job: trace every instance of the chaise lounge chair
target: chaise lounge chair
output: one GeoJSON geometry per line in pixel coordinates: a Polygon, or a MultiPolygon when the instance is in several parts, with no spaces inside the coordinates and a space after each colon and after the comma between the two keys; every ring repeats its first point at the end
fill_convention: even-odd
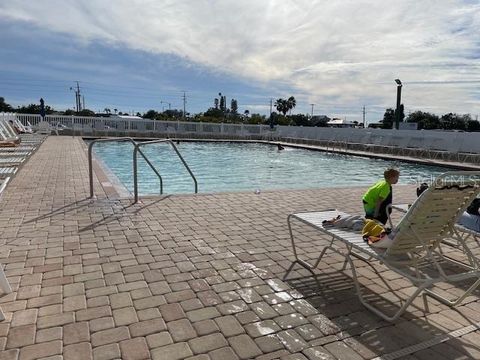
{"type": "Polygon", "coordinates": [[[400,317],[414,299],[422,293],[433,297],[439,301],[450,306],[454,306],[460,303],[480,285],[480,262],[472,253],[464,240],[455,227],[458,218],[480,191],[480,172],[448,172],[438,177],[433,185],[415,201],[392,231],[390,246],[386,249],[373,248],[364,241],[361,234],[339,228],[325,226],[322,222],[340,215],[345,216],[349,215],[336,210],[292,214],[288,216],[288,223],[295,260],[291,265],[284,278],[286,278],[295,265],[299,264],[311,272],[320,262],[326,251],[330,250],[343,256],[351,268],[355,287],[361,303],[369,309],[386,320],[392,321],[400,317]],[[389,287],[388,284],[371,264],[372,260],[377,260],[386,267],[409,280],[416,289],[393,315],[388,315],[377,306],[367,301],[361,290],[354,259],[365,261],[389,287]],[[323,249],[314,264],[299,258],[291,224],[294,219],[310,226],[331,237],[330,244],[323,249]],[[473,283],[455,299],[449,299],[434,291],[433,286],[439,282],[453,283],[462,281],[473,278],[473,283]],[[466,258],[465,262],[456,261],[442,252],[442,241],[449,238],[454,238],[461,244],[460,248],[466,258]],[[338,250],[338,245],[346,246],[344,251],[338,250]],[[452,273],[453,266],[457,271],[452,273]]]}

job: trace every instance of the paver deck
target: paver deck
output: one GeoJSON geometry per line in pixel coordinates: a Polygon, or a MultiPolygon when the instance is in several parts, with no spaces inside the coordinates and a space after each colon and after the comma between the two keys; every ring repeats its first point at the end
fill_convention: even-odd
{"type": "MultiPolygon", "coordinates": [[[[322,287],[304,270],[295,270],[287,282],[281,280],[293,258],[286,221],[288,213],[335,207],[350,212],[361,212],[359,199],[365,188],[340,188],[298,191],[266,191],[259,194],[243,193],[188,195],[144,199],[141,204],[132,205],[129,199],[116,199],[95,180],[96,200],[89,199],[86,147],[78,137],[49,137],[12,180],[0,201],[0,259],[15,292],[0,298],[7,319],[0,323],[0,359],[103,359],[213,359],[368,359],[376,357],[414,359],[457,359],[480,358],[480,334],[476,322],[480,321],[480,303],[477,296],[471,296],[455,311],[428,298],[428,313],[422,301],[415,302],[400,320],[390,325],[365,309],[355,295],[349,271],[340,271],[344,260],[335,255],[327,256],[317,272],[322,287]]],[[[313,258],[323,240],[307,228],[300,228],[303,242],[302,255],[313,258]]],[[[370,291],[389,297],[389,290],[374,278],[370,268],[364,267],[359,271],[370,291]]],[[[410,202],[414,195],[413,186],[399,186],[394,190],[397,202],[410,202]]],[[[411,285],[394,274],[386,273],[392,286],[408,293],[411,285]]],[[[445,292],[455,293],[457,288],[445,286],[445,292]]]]}

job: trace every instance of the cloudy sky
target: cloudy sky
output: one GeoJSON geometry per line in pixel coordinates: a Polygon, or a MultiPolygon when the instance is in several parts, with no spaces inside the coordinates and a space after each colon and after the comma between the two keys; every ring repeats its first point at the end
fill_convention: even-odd
{"type": "Polygon", "coordinates": [[[240,110],[268,114],[270,99],[293,96],[297,99],[296,113],[310,113],[313,105],[314,113],[360,120],[365,105],[367,122],[379,121],[387,107],[396,107],[396,77],[403,81],[402,101],[407,113],[417,110],[429,111],[439,115],[449,112],[480,114],[480,36],[480,2],[470,0],[353,0],[331,1],[317,0],[101,0],[0,0],[0,31],[2,38],[0,49],[0,95],[13,106],[37,102],[40,97],[56,109],[74,108],[75,94],[70,89],[78,80],[87,108],[97,111],[107,108],[128,112],[144,112],[149,109],[183,108],[182,95],[185,90],[187,111],[193,113],[204,111],[213,105],[213,99],[221,92],[229,99],[237,98],[240,110]]]}

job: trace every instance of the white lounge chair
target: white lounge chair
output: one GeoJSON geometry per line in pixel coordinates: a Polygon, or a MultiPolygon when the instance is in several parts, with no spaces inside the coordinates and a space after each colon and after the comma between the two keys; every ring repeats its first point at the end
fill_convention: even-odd
{"type": "MultiPolygon", "coordinates": [[[[324,226],[322,221],[332,219],[338,215],[346,216],[349,215],[335,210],[291,214],[288,218],[288,223],[295,260],[286,273],[285,279],[295,265],[299,264],[310,271],[317,267],[326,251],[331,250],[343,256],[351,268],[354,282],[359,298],[363,305],[386,320],[393,321],[403,313],[416,297],[423,293],[429,295],[450,306],[456,306],[480,285],[480,262],[472,253],[454,226],[458,218],[480,191],[480,172],[449,172],[438,177],[433,185],[415,201],[392,231],[392,239],[390,247],[386,249],[373,248],[364,241],[361,234],[339,228],[324,226]],[[377,260],[386,267],[409,280],[416,289],[397,311],[393,315],[389,315],[367,301],[361,290],[353,258],[362,260],[371,266],[370,261],[377,260]],[[291,223],[294,218],[331,237],[330,244],[323,249],[314,264],[299,258],[292,229],[291,223]],[[433,285],[440,282],[452,283],[466,280],[473,279],[473,283],[455,299],[448,299],[432,289],[433,285]],[[454,238],[461,244],[460,248],[466,258],[465,262],[456,261],[442,252],[442,241],[449,238],[454,238]],[[448,271],[453,266],[463,269],[452,274],[448,271]],[[345,245],[345,251],[338,250],[338,245],[345,245]]],[[[374,270],[388,287],[388,284],[372,266],[374,270]]]]}
{"type": "MultiPolygon", "coordinates": [[[[50,135],[53,129],[54,130],[55,130],[49,123],[45,121],[42,121],[38,123],[37,128],[37,133],[39,134],[50,135]]],[[[58,131],[57,134],[58,136],[58,131]]]]}

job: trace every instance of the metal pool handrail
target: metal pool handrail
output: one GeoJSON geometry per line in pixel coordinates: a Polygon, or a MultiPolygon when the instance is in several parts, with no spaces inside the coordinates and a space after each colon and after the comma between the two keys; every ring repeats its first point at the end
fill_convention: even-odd
{"type": "Polygon", "coordinates": [[[94,194],[93,185],[93,174],[92,153],[92,149],[94,144],[98,142],[116,142],[127,141],[131,142],[134,146],[134,164],[133,168],[134,172],[134,178],[135,202],[139,201],[138,200],[137,175],[136,158],[137,160],[136,153],[138,150],[142,156],[147,163],[155,173],[159,179],[160,183],[160,194],[164,193],[163,192],[163,182],[162,177],[140,149],[137,150],[137,143],[132,138],[128,137],[123,137],[119,138],[96,139],[92,141],[89,145],[88,152],[89,176],[90,184],[90,198],[93,198],[94,194]]]}
{"type": "MultiPolygon", "coordinates": [[[[196,179],[193,173],[182,156],[173,142],[169,139],[162,139],[158,140],[148,141],[140,143],[136,143],[134,151],[133,159],[134,173],[134,189],[135,203],[138,202],[138,193],[137,170],[137,158],[136,153],[139,152],[143,155],[144,158],[150,165],[153,168],[150,163],[143,154],[140,149],[141,146],[144,146],[157,143],[162,143],[166,142],[171,144],[173,148],[192,178],[194,182],[195,189],[195,193],[198,193],[198,184],[196,179]]],[[[161,193],[163,193],[163,186],[161,189],[161,193]]]]}

